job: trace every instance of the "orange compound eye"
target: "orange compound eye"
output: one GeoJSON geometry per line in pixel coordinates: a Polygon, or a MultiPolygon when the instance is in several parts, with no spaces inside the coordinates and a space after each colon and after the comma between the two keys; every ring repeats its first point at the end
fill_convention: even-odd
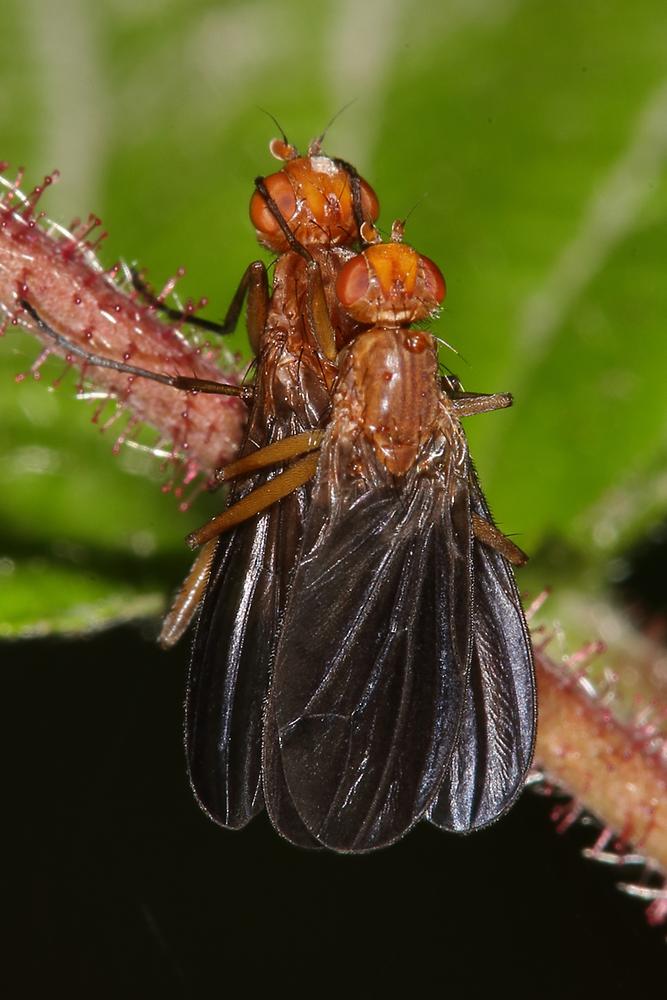
{"type": "Polygon", "coordinates": [[[446,283],[441,271],[433,261],[424,256],[420,256],[420,262],[423,269],[423,275],[425,284],[428,291],[439,304],[444,300],[446,293],[446,283]]]}
{"type": "Polygon", "coordinates": [[[370,284],[367,262],[363,256],[356,256],[347,262],[340,272],[336,282],[336,294],[342,306],[349,309],[364,299],[368,293],[370,284]]]}
{"type": "MultiPolygon", "coordinates": [[[[285,173],[279,172],[266,178],[264,182],[269,194],[277,206],[284,219],[289,222],[295,213],[297,206],[296,197],[293,187],[285,173]]],[[[250,216],[252,224],[259,232],[268,236],[275,236],[280,230],[279,224],[261,194],[257,190],[251,198],[250,207],[250,216]]]]}
{"type": "Polygon", "coordinates": [[[374,222],[378,217],[380,211],[378,198],[371,186],[364,180],[360,178],[361,194],[361,203],[364,220],[374,222]]]}

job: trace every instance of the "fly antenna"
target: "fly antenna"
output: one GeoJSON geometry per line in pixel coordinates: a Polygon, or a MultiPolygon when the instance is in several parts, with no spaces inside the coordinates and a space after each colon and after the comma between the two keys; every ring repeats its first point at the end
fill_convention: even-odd
{"type": "Polygon", "coordinates": [[[325,137],[330,128],[341,115],[353,104],[359,99],[355,97],[340,108],[333,116],[317,139],[313,140],[309,147],[309,155],[316,155],[320,150],[325,137]]]}
{"type": "Polygon", "coordinates": [[[285,146],[291,146],[285,132],[280,124],[276,118],[272,113],[267,110],[263,108],[258,106],[258,110],[265,114],[275,125],[280,133],[283,140],[285,146]]]}
{"type": "Polygon", "coordinates": [[[428,194],[425,191],[418,200],[414,203],[412,207],[408,212],[404,219],[400,220],[404,229],[407,224],[408,220],[415,211],[425,200],[428,194]]]}

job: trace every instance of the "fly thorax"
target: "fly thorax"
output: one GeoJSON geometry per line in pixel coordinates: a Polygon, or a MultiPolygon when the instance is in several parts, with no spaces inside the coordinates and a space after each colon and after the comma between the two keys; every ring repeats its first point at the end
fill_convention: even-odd
{"type": "Polygon", "coordinates": [[[358,336],[351,349],[353,380],[353,393],[356,399],[363,432],[372,444],[378,461],[393,475],[403,476],[414,466],[425,442],[432,436],[438,413],[437,364],[431,335],[407,329],[376,327],[358,336]]]}

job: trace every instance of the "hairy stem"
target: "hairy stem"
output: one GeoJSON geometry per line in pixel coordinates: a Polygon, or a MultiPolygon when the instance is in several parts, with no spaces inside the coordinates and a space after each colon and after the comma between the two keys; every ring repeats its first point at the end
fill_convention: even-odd
{"type": "Polygon", "coordinates": [[[26,197],[1,177],[6,193],[0,204],[0,302],[5,315],[5,326],[20,323],[44,341],[45,349],[33,368],[36,372],[49,353],[64,356],[94,384],[131,411],[135,420],[155,426],[172,444],[174,456],[186,461],[189,479],[199,471],[210,472],[232,459],[238,451],[246,418],[245,405],[238,399],[225,396],[185,393],[145,378],[138,378],[113,370],[88,366],[43,335],[19,303],[28,301],[43,320],[73,343],[94,353],[158,373],[237,383],[237,371],[222,371],[217,362],[219,353],[207,344],[196,346],[185,338],[176,326],[163,323],[156,317],[155,308],[140,301],[135,293],[121,287],[125,273],[118,265],[106,273],[98,263],[88,237],[99,221],[94,219],[70,232],[35,214],[35,204],[47,183],[26,197]]]}

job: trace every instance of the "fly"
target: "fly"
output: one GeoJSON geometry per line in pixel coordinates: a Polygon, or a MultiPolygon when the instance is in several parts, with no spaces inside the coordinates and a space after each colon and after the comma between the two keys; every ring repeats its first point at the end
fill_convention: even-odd
{"type": "Polygon", "coordinates": [[[402,243],[402,225],[394,224],[391,243],[372,245],[342,268],[336,286],[339,300],[351,317],[367,327],[342,351],[331,416],[321,442],[297,563],[280,628],[264,720],[263,761],[264,796],[275,828],[294,843],[346,852],[364,852],[396,841],[423,817],[445,830],[464,832],[488,825],[507,809],[521,790],[533,753],[536,710],[531,642],[510,565],[525,563],[526,555],[495,526],[472,464],[459,418],[511,405],[511,396],[463,393],[455,379],[440,380],[434,336],[410,325],[431,316],[445,295],[444,279],[435,264],[402,243]]]}

